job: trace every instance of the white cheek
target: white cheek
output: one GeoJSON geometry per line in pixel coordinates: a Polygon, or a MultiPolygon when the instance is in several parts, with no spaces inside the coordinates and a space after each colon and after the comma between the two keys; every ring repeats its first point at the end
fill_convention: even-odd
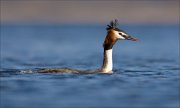
{"type": "Polygon", "coordinates": [[[119,32],[115,32],[116,37],[119,39],[125,39],[123,36],[119,35],[119,32]]]}
{"type": "Polygon", "coordinates": [[[126,39],[120,35],[119,35],[118,39],[126,39]]]}

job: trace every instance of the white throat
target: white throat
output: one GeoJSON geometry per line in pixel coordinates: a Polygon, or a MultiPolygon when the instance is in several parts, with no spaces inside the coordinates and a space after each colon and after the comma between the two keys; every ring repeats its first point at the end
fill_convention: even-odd
{"type": "Polygon", "coordinates": [[[103,73],[112,73],[113,64],[112,57],[112,49],[108,49],[110,50],[104,50],[104,55],[103,64],[101,70],[103,73]]]}

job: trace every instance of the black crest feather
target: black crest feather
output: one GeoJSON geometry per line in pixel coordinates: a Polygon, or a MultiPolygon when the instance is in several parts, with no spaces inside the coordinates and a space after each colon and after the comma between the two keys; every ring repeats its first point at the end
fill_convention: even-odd
{"type": "Polygon", "coordinates": [[[108,26],[107,24],[108,28],[107,26],[106,30],[113,29],[117,29],[118,24],[118,20],[116,18],[113,22],[112,20],[108,26]]]}

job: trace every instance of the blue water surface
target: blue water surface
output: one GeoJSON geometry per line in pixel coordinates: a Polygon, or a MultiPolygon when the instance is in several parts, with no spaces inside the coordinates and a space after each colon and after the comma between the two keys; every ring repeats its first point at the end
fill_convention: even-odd
{"type": "Polygon", "coordinates": [[[88,25],[74,25],[58,24],[6,24],[1,26],[1,48],[0,95],[0,104],[1,108],[60,108],[67,107],[65,108],[83,107],[81,108],[104,107],[108,108],[115,107],[131,107],[144,108],[148,107],[157,108],[180,108],[180,87],[179,42],[179,25],[152,25],[148,24],[144,25],[121,25],[120,27],[132,36],[139,38],[140,42],[124,41],[118,41],[116,45],[113,48],[113,61],[114,63],[113,74],[71,74],[69,73],[61,74],[24,73],[17,71],[23,69],[48,68],[57,68],[66,67],[86,70],[99,68],[102,64],[103,50],[102,44],[106,35],[106,25],[100,25],[94,24],[88,25]]]}

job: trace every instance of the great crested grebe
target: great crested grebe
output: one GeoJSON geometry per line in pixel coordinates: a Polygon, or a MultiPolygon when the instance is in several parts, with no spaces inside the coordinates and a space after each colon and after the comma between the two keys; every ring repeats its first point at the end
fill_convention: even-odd
{"type": "Polygon", "coordinates": [[[101,68],[93,71],[87,70],[81,70],[66,68],[55,68],[39,69],[35,70],[36,72],[45,73],[112,73],[113,71],[112,72],[113,67],[112,52],[113,45],[115,44],[117,40],[128,40],[137,41],[137,39],[132,37],[122,30],[118,28],[117,29],[118,22],[116,18],[115,20],[110,22],[110,23],[106,29],[107,31],[107,35],[104,41],[103,48],[104,46],[104,55],[103,64],[101,68]]]}

